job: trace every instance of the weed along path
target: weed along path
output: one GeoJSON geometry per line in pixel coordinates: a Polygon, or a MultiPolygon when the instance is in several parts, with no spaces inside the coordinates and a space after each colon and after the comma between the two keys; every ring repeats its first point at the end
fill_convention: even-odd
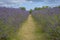
{"type": "Polygon", "coordinates": [[[28,19],[25,21],[19,31],[19,34],[18,35],[20,36],[20,40],[35,40],[35,34],[34,36],[35,28],[35,23],[31,15],[29,15],[28,19]]]}

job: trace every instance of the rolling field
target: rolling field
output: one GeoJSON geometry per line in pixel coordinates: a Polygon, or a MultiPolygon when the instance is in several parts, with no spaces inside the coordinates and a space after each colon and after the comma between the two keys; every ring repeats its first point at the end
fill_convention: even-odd
{"type": "Polygon", "coordinates": [[[32,18],[31,15],[29,15],[27,21],[26,19],[25,24],[24,22],[20,30],[19,31],[18,35],[22,36],[21,37],[21,39],[19,40],[35,40],[35,36],[36,37],[34,34],[35,30],[36,26],[35,28],[35,23],[32,18]]]}
{"type": "Polygon", "coordinates": [[[17,9],[11,8],[0,8],[0,40],[60,40],[60,8],[55,7],[53,8],[47,8],[39,10],[33,10],[30,14],[29,11],[17,9]]]}
{"type": "Polygon", "coordinates": [[[39,29],[38,26],[36,25],[36,23],[32,17],[32,15],[29,15],[27,20],[22,24],[22,27],[19,29],[18,36],[20,39],[19,40],[45,40],[45,38],[46,37],[44,33],[40,32],[41,30],[39,32],[39,29]],[[44,37],[45,36],[45,37],[44,37]]]}

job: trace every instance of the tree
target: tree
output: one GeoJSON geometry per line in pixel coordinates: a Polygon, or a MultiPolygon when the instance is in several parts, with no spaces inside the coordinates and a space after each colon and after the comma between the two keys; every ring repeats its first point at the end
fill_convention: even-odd
{"type": "Polygon", "coordinates": [[[48,6],[43,6],[42,8],[40,7],[35,7],[34,10],[40,10],[46,8],[51,8],[48,6]]]}
{"type": "Polygon", "coordinates": [[[20,7],[21,10],[26,10],[26,8],[24,7],[20,7]]]}
{"type": "Polygon", "coordinates": [[[60,8],[60,6],[57,7],[60,8]]]}
{"type": "Polygon", "coordinates": [[[41,10],[43,8],[37,7],[35,7],[34,10],[41,10]]]}
{"type": "Polygon", "coordinates": [[[37,10],[39,8],[35,7],[34,10],[37,10]]]}
{"type": "Polygon", "coordinates": [[[49,8],[49,6],[44,6],[41,8],[49,8]]]}
{"type": "Polygon", "coordinates": [[[29,12],[31,14],[33,10],[31,8],[29,12]]]}

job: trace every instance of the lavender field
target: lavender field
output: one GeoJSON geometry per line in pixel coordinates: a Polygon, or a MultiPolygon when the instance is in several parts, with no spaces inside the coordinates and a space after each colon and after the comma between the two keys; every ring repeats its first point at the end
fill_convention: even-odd
{"type": "Polygon", "coordinates": [[[60,40],[60,7],[46,8],[37,9],[28,11],[24,9],[25,10],[23,10],[19,8],[10,8],[0,7],[0,40],[60,40]]]}
{"type": "MultiPolygon", "coordinates": [[[[36,34],[39,34],[39,36],[41,32],[41,34],[45,34],[44,37],[46,37],[46,40],[60,40],[60,8],[58,7],[55,7],[51,8],[46,8],[39,10],[35,10],[31,13],[33,18],[34,18],[35,22],[36,20],[37,26],[35,26],[39,28],[38,30],[37,28],[36,34]],[[40,31],[39,32],[39,30],[40,30],[40,31]]],[[[38,39],[40,40],[40,36],[38,39]]],[[[45,39],[44,38],[44,40],[45,40],[45,39]]]]}
{"type": "Polygon", "coordinates": [[[11,8],[0,7],[0,40],[6,40],[10,40],[10,38],[15,38],[17,34],[19,29],[24,21],[26,20],[29,15],[29,12],[24,10],[19,9],[11,8]],[[6,38],[7,38],[8,39],[6,39],[6,38]]]}

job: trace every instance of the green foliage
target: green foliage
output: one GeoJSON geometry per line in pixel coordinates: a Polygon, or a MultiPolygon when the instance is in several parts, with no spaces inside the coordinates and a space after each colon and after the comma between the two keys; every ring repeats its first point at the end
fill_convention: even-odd
{"type": "Polygon", "coordinates": [[[31,14],[33,10],[31,8],[29,12],[31,14]]]}
{"type": "Polygon", "coordinates": [[[26,10],[26,8],[24,7],[20,7],[21,10],[26,10]]]}
{"type": "Polygon", "coordinates": [[[45,8],[49,8],[49,6],[44,6],[42,7],[35,7],[34,10],[40,10],[45,8]]]}
{"type": "Polygon", "coordinates": [[[35,7],[34,10],[41,10],[42,8],[35,7]]]}
{"type": "Polygon", "coordinates": [[[60,8],[60,6],[57,7],[60,8]]]}
{"type": "Polygon", "coordinates": [[[41,8],[49,8],[49,6],[44,6],[41,8]]]}

